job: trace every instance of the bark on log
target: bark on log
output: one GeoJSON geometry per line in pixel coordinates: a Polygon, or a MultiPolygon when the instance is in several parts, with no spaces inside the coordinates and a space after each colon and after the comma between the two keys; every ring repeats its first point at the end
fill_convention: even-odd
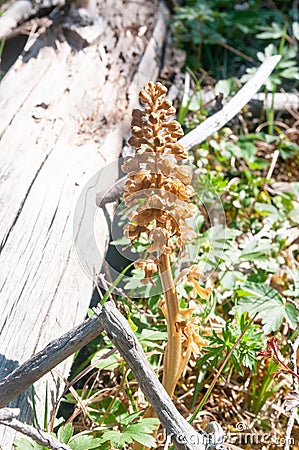
{"type": "MultiPolygon", "coordinates": [[[[49,342],[84,320],[93,289],[92,280],[83,272],[73,247],[73,212],[82,188],[95,172],[118,157],[122,147],[122,141],[129,129],[131,110],[136,103],[138,91],[144,83],[157,77],[159,60],[165,32],[167,13],[165,7],[157,2],[136,1],[124,3],[120,0],[107,0],[100,3],[100,16],[92,26],[68,28],[54,24],[41,35],[27,43],[26,50],[0,84],[0,246],[1,258],[0,283],[1,308],[0,321],[0,380],[49,342]],[[78,41],[84,44],[80,51],[77,46],[78,41]]],[[[30,399],[31,393],[27,393],[11,405],[21,408],[21,421],[30,421],[32,414],[30,399]]],[[[42,419],[46,381],[45,377],[35,386],[38,416],[42,419]]],[[[14,434],[0,426],[0,442],[4,450],[12,449],[14,434]]],[[[50,401],[55,401],[61,389],[55,375],[47,377],[50,401]]],[[[98,239],[103,255],[109,232],[102,214],[98,239]]],[[[58,369],[67,376],[71,361],[67,361],[58,369]]],[[[113,181],[101,178],[101,185],[113,181]]]]}

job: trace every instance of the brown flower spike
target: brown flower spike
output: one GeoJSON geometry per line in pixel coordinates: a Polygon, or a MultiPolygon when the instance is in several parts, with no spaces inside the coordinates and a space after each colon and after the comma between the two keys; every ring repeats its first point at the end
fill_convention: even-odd
{"type": "MultiPolygon", "coordinates": [[[[125,187],[124,200],[127,207],[132,210],[129,215],[130,223],[125,226],[124,233],[132,243],[142,235],[147,237],[149,243],[147,249],[150,254],[148,259],[135,261],[135,267],[143,268],[145,275],[142,283],[151,282],[153,273],[159,271],[165,298],[159,303],[167,321],[168,341],[164,357],[163,384],[170,396],[172,396],[176,385],[187,364],[192,351],[197,353],[201,342],[196,336],[195,328],[198,324],[192,316],[195,307],[179,310],[179,302],[170,266],[170,253],[174,245],[183,246],[197,235],[187,222],[194,214],[194,207],[187,201],[195,194],[190,184],[192,175],[188,165],[179,165],[180,161],[187,158],[187,152],[177,141],[183,134],[180,124],[170,117],[176,112],[170,100],[165,99],[167,90],[161,83],[149,82],[140,93],[139,98],[145,108],[133,110],[132,135],[128,142],[135,150],[135,156],[126,158],[122,168],[129,175],[125,187]]],[[[188,277],[188,281],[198,280],[194,265],[188,277]]]]}

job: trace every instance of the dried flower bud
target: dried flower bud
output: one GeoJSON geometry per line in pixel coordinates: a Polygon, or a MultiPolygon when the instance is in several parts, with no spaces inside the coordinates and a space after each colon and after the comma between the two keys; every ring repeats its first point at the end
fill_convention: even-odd
{"type": "Polygon", "coordinates": [[[170,149],[170,153],[174,155],[178,159],[186,159],[188,155],[187,151],[186,151],[182,145],[178,143],[173,143],[175,144],[168,144],[167,147],[168,148],[170,149]]]}
{"type": "Polygon", "coordinates": [[[174,121],[167,122],[165,125],[165,127],[169,130],[167,131],[171,131],[182,130],[181,126],[178,121],[172,120],[174,121]]]}
{"type": "Polygon", "coordinates": [[[130,223],[131,224],[126,224],[124,227],[124,235],[132,242],[133,242],[139,238],[142,232],[146,231],[146,228],[142,227],[141,227],[138,225],[130,223]]]}
{"type": "Polygon", "coordinates": [[[177,129],[176,131],[172,131],[171,134],[172,138],[178,138],[183,136],[184,134],[183,130],[181,129],[177,129]]]}
{"type": "Polygon", "coordinates": [[[183,182],[186,186],[187,185],[191,182],[192,176],[189,166],[178,166],[175,171],[175,174],[179,180],[183,182]]]}
{"type": "Polygon", "coordinates": [[[144,90],[142,90],[139,95],[139,99],[142,104],[150,104],[152,103],[151,96],[144,90]]]}
{"type": "Polygon", "coordinates": [[[150,283],[154,285],[156,285],[155,284],[152,278],[152,275],[158,271],[158,267],[154,259],[150,258],[146,260],[139,259],[134,262],[134,264],[135,268],[139,268],[143,270],[144,270],[145,274],[144,278],[141,281],[142,284],[146,284],[150,283]]]}
{"type": "Polygon", "coordinates": [[[153,112],[149,115],[149,119],[150,123],[155,124],[157,124],[159,121],[159,115],[157,113],[153,112]]]}
{"type": "Polygon", "coordinates": [[[124,162],[121,167],[123,172],[127,173],[131,172],[138,171],[140,167],[138,162],[137,158],[130,156],[129,156],[125,158],[124,162]]]}
{"type": "Polygon", "coordinates": [[[136,126],[141,128],[146,125],[146,121],[145,123],[142,119],[138,118],[135,118],[133,117],[131,124],[132,127],[136,126]]]}
{"type": "Polygon", "coordinates": [[[144,115],[144,112],[141,110],[137,109],[133,109],[132,113],[132,117],[135,118],[141,119],[144,115]]]}
{"type": "Polygon", "coordinates": [[[155,137],[154,141],[154,145],[157,147],[163,147],[165,144],[165,138],[164,140],[163,136],[159,136],[155,137]]]}
{"type": "Polygon", "coordinates": [[[149,253],[156,252],[160,255],[165,253],[169,253],[169,247],[167,246],[168,242],[169,236],[168,232],[164,229],[160,227],[158,227],[150,232],[149,236],[152,241],[153,241],[151,245],[147,247],[149,248],[148,249],[149,253]]]}
{"type": "Polygon", "coordinates": [[[164,115],[166,116],[170,116],[176,113],[176,111],[174,107],[172,105],[171,107],[164,111],[164,115]]]}
{"type": "Polygon", "coordinates": [[[172,105],[172,104],[171,100],[165,100],[159,105],[158,109],[161,110],[169,110],[171,108],[175,108],[172,105]]]}
{"type": "Polygon", "coordinates": [[[194,232],[186,221],[194,212],[192,206],[185,203],[194,193],[193,189],[190,185],[191,175],[189,167],[179,166],[177,161],[187,157],[187,151],[177,142],[177,138],[183,135],[183,131],[178,121],[168,119],[175,111],[170,100],[165,99],[167,89],[160,83],[148,82],[140,94],[140,102],[147,105],[143,110],[133,110],[132,136],[128,141],[130,145],[136,149],[136,164],[130,159],[123,164],[124,170],[129,173],[125,188],[124,200],[128,208],[137,205],[136,209],[128,216],[135,226],[126,229],[126,233],[132,241],[133,236],[139,236],[141,228],[145,232],[152,243],[148,248],[148,252],[155,252],[159,254],[168,253],[173,245],[170,238],[176,235],[180,244],[185,244],[189,238],[194,237],[194,232]],[[143,198],[143,203],[137,203],[143,198]]]}
{"type": "Polygon", "coordinates": [[[132,129],[132,133],[135,137],[142,138],[143,136],[143,129],[139,127],[135,126],[132,129]]]}

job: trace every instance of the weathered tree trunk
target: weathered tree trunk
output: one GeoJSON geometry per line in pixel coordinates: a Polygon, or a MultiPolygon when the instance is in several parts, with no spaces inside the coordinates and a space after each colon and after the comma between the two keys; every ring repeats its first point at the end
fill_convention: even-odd
{"type": "MultiPolygon", "coordinates": [[[[122,142],[129,128],[131,108],[137,103],[137,94],[144,83],[157,77],[159,60],[166,28],[167,12],[162,3],[138,0],[125,2],[118,0],[101,0],[99,16],[90,26],[66,25],[68,18],[61,24],[52,23],[38,36],[30,37],[24,52],[0,83],[0,225],[1,259],[0,282],[0,379],[6,375],[53,339],[59,336],[83,320],[92,295],[93,283],[82,268],[77,258],[73,243],[73,216],[77,201],[84,186],[101,168],[118,158],[122,147],[122,142]]],[[[38,419],[42,422],[47,380],[51,406],[61,391],[60,382],[53,373],[35,385],[38,419]]],[[[23,421],[32,421],[31,392],[12,403],[21,409],[23,421]]],[[[103,214],[98,221],[97,242],[104,256],[109,233],[103,214]]],[[[0,449],[11,450],[15,434],[9,428],[0,427],[0,449]]],[[[103,188],[117,178],[116,170],[107,181],[102,172],[100,183],[103,188]]],[[[66,377],[71,361],[67,360],[58,368],[66,377]]],[[[97,261],[97,270],[102,261],[97,261]]]]}

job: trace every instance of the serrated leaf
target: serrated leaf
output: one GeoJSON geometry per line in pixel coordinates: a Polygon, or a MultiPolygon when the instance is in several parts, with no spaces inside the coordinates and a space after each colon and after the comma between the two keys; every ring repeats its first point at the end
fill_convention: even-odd
{"type": "Polygon", "coordinates": [[[298,321],[298,312],[294,305],[292,304],[287,304],[285,308],[285,316],[291,328],[294,329],[297,327],[298,321]]]}
{"type": "Polygon", "coordinates": [[[145,434],[142,432],[134,433],[136,432],[126,431],[127,436],[128,435],[134,440],[147,447],[156,447],[156,441],[153,436],[149,435],[150,434],[145,434]]]}
{"type": "Polygon", "coordinates": [[[298,67],[290,67],[280,72],[280,76],[287,79],[294,79],[298,80],[299,78],[299,72],[297,68],[298,67]]]}
{"type": "MultiPolygon", "coordinates": [[[[113,430],[107,430],[103,432],[103,437],[100,439],[102,443],[104,442],[111,441],[109,442],[113,445],[119,445],[123,439],[122,440],[123,433],[119,432],[121,431],[113,430]]],[[[122,442],[125,443],[125,442],[126,441],[122,442]]]]}
{"type": "Polygon", "coordinates": [[[284,217],[282,213],[274,206],[270,204],[266,203],[256,202],[254,208],[258,213],[264,216],[267,216],[274,222],[280,221],[284,219],[284,217]]]}
{"type": "Polygon", "coordinates": [[[288,308],[291,305],[286,305],[278,292],[269,286],[259,283],[248,282],[243,284],[241,288],[237,292],[240,298],[238,299],[237,304],[233,309],[233,312],[241,314],[245,312],[249,313],[251,317],[257,313],[261,314],[264,332],[268,334],[279,329],[279,328],[284,318],[290,323],[294,324],[294,312],[288,308]]]}
{"type": "Polygon", "coordinates": [[[138,431],[147,433],[151,433],[155,430],[159,423],[159,420],[156,418],[145,418],[132,425],[130,425],[130,429],[134,430],[136,432],[138,431]]]}
{"type": "Polygon", "coordinates": [[[156,330],[143,329],[139,337],[139,341],[141,344],[152,348],[157,346],[157,341],[161,341],[163,342],[166,340],[167,336],[167,332],[163,332],[156,330]]]}
{"type": "Polygon", "coordinates": [[[290,183],[292,190],[295,196],[299,198],[299,182],[294,182],[290,183]]]}
{"type": "Polygon", "coordinates": [[[152,447],[156,446],[156,442],[151,434],[157,427],[159,423],[158,419],[154,418],[144,418],[140,422],[133,424],[126,428],[125,433],[131,437],[134,440],[148,447],[152,447]]]}
{"type": "Polygon", "coordinates": [[[128,415],[119,421],[121,424],[126,426],[128,425],[134,420],[142,414],[142,411],[138,411],[138,412],[128,415]]]}
{"type": "Polygon", "coordinates": [[[262,259],[268,259],[271,252],[277,250],[278,246],[277,244],[273,244],[271,240],[270,239],[266,239],[258,240],[256,237],[255,239],[251,241],[246,245],[242,251],[241,258],[242,259],[244,259],[248,261],[256,261],[262,259]]]}
{"type": "Polygon", "coordinates": [[[100,446],[102,442],[102,439],[96,438],[92,436],[88,435],[83,435],[79,436],[75,436],[71,441],[69,444],[72,450],[85,450],[98,449],[100,450],[100,446]]]}
{"type": "Polygon", "coordinates": [[[60,427],[57,434],[58,440],[59,440],[64,443],[67,444],[73,435],[73,427],[71,423],[66,424],[68,425],[62,426],[60,427]]]}
{"type": "Polygon", "coordinates": [[[294,22],[292,25],[292,28],[293,34],[296,40],[299,40],[299,24],[298,22],[294,22]]]}

